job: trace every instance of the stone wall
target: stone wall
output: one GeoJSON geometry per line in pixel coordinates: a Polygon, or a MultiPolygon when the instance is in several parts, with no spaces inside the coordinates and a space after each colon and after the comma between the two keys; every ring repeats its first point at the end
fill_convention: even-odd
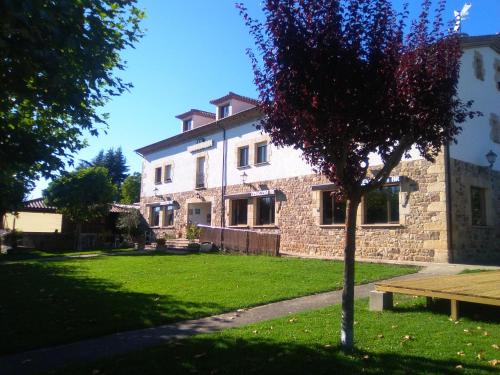
{"type": "MultiPolygon", "coordinates": [[[[357,256],[362,258],[419,261],[433,261],[448,262],[448,251],[444,159],[441,155],[434,164],[423,160],[403,162],[393,171],[392,176],[401,176],[401,190],[399,198],[400,224],[363,225],[363,203],[358,211],[357,256]]],[[[311,186],[329,182],[324,177],[316,175],[266,181],[255,184],[235,185],[227,187],[226,195],[236,194],[265,189],[276,189],[276,226],[251,227],[255,229],[282,233],[280,252],[318,256],[342,256],[345,232],[342,225],[320,225],[321,206],[320,191],[313,191],[311,186]]],[[[160,236],[166,233],[175,237],[184,236],[187,220],[187,203],[204,202],[212,202],[212,225],[220,227],[222,204],[220,187],[205,190],[193,191],[169,195],[169,199],[176,201],[180,208],[175,211],[173,228],[154,228],[155,233],[160,236]]],[[[148,218],[148,203],[161,202],[159,198],[150,197],[141,199],[141,211],[148,218]]],[[[226,217],[226,225],[230,224],[229,217],[230,208],[228,198],[225,203],[226,217]]],[[[253,212],[249,203],[248,222],[252,224],[253,212]]]]}
{"type": "Polygon", "coordinates": [[[500,172],[492,171],[487,167],[479,166],[451,158],[450,165],[451,198],[452,214],[451,221],[452,245],[452,261],[458,263],[479,263],[500,264],[500,172]],[[472,226],[471,194],[471,187],[484,188],[486,216],[486,226],[472,226]]]}

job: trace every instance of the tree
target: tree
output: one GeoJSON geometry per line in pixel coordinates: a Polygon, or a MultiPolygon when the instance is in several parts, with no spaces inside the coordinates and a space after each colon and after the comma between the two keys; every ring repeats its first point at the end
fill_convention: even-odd
{"type": "Polygon", "coordinates": [[[135,171],[135,173],[127,177],[124,181],[121,187],[121,203],[130,204],[140,201],[141,178],[141,174],[135,171]]]}
{"type": "MultiPolygon", "coordinates": [[[[85,143],[80,136],[85,132],[95,135],[105,128],[107,116],[97,111],[112,97],[121,94],[130,88],[131,84],[124,82],[117,76],[117,72],[124,69],[124,64],[119,54],[125,48],[132,47],[143,34],[139,25],[144,13],[135,6],[137,0],[96,0],[74,1],[19,0],[0,2],[0,47],[2,54],[0,61],[1,92],[0,99],[0,171],[2,171],[0,185],[11,185],[22,180],[25,189],[30,189],[35,179],[41,176],[52,177],[54,172],[63,170],[67,161],[72,162],[71,154],[82,148],[85,143]]],[[[1,201],[0,213],[16,207],[18,201],[1,201]]]]}
{"type": "Polygon", "coordinates": [[[139,238],[144,232],[148,228],[147,224],[144,219],[139,210],[135,209],[132,209],[120,214],[117,223],[117,227],[123,232],[127,234],[128,240],[133,242],[139,238]]]}
{"type": "Polygon", "coordinates": [[[56,207],[57,211],[76,224],[76,233],[77,248],[80,249],[80,236],[82,223],[97,219],[106,215],[109,210],[109,205],[113,200],[116,190],[109,177],[106,169],[102,167],[90,167],[85,169],[80,169],[73,172],[66,173],[51,182],[48,187],[43,193],[47,205],[56,207]]]}
{"type": "Polygon", "coordinates": [[[93,158],[91,162],[86,161],[82,159],[78,167],[81,168],[85,168],[91,166],[101,166],[106,168],[113,183],[119,188],[127,176],[127,173],[129,169],[127,165],[126,159],[122,152],[122,148],[118,147],[117,149],[111,148],[106,151],[100,150],[98,154],[93,158]]]}
{"type": "Polygon", "coordinates": [[[341,339],[344,349],[350,350],[353,344],[356,213],[362,197],[368,192],[382,187],[394,167],[415,147],[425,159],[433,161],[443,147],[460,133],[460,124],[477,113],[470,111],[471,102],[464,103],[456,96],[461,53],[459,35],[446,32],[442,19],[445,1],[440,1],[431,20],[432,0],[423,0],[421,15],[406,29],[408,15],[407,8],[401,13],[396,12],[389,0],[267,0],[263,3],[264,23],[250,17],[244,5],[238,5],[246,23],[255,40],[261,59],[249,50],[264,117],[259,126],[270,135],[273,143],[278,146],[291,146],[302,151],[306,161],[338,186],[337,195],[346,200],[346,211],[341,339]],[[378,154],[384,164],[378,169],[369,168],[369,154],[378,154]]]}

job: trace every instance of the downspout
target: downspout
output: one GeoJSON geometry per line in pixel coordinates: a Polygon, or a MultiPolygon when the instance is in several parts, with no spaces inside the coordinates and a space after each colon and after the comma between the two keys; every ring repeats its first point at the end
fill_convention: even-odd
{"type": "Polygon", "coordinates": [[[226,133],[226,129],[221,125],[219,121],[216,121],[216,125],[222,130],[223,139],[222,137],[222,157],[221,180],[221,222],[220,220],[221,226],[221,250],[224,250],[224,239],[225,217],[225,200],[227,180],[227,148],[226,133]]]}
{"type": "Polygon", "coordinates": [[[445,165],[444,164],[445,170],[446,198],[447,226],[446,224],[447,232],[448,254],[448,262],[453,264],[454,260],[453,248],[452,223],[453,214],[452,216],[452,205],[451,182],[451,167],[450,148],[449,143],[445,145],[444,151],[445,165]]]}

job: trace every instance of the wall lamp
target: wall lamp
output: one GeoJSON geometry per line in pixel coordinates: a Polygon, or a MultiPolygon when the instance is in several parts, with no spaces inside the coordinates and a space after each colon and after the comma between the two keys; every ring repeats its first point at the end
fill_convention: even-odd
{"type": "Polygon", "coordinates": [[[495,164],[497,158],[497,154],[491,150],[485,155],[487,160],[489,164],[489,168],[492,169],[494,164],[495,164]]]}
{"type": "Polygon", "coordinates": [[[245,171],[241,174],[240,178],[241,176],[242,184],[244,185],[246,184],[246,180],[248,176],[245,171]]]}

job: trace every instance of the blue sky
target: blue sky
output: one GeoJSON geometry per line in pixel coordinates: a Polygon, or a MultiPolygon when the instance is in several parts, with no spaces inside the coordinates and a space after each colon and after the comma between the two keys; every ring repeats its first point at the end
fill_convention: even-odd
{"type": "MultiPolygon", "coordinates": [[[[114,99],[102,110],[110,114],[108,132],[97,137],[88,137],[89,146],[76,155],[76,159],[90,160],[102,149],[121,146],[132,172],[141,170],[141,158],[133,151],[140,147],[174,135],[180,131],[180,125],[175,116],[192,108],[214,111],[209,101],[233,91],[242,95],[256,97],[251,67],[244,50],[254,45],[234,5],[235,0],[167,0],[139,0],[139,6],[148,13],[143,25],[147,32],[135,49],[126,50],[122,55],[127,62],[127,69],[119,75],[134,85],[130,92],[114,99]]],[[[477,0],[472,2],[470,17],[463,24],[462,31],[471,35],[494,34],[500,31],[500,0],[477,0]]],[[[453,9],[461,9],[465,0],[448,0],[447,14],[451,19],[453,9]]],[[[259,0],[245,0],[250,13],[259,16],[259,0]]],[[[47,182],[41,180],[31,194],[32,198],[39,197],[47,182]]],[[[420,1],[410,0],[412,12],[418,11],[420,1]]],[[[399,7],[404,1],[394,0],[394,4],[399,7]]]]}

